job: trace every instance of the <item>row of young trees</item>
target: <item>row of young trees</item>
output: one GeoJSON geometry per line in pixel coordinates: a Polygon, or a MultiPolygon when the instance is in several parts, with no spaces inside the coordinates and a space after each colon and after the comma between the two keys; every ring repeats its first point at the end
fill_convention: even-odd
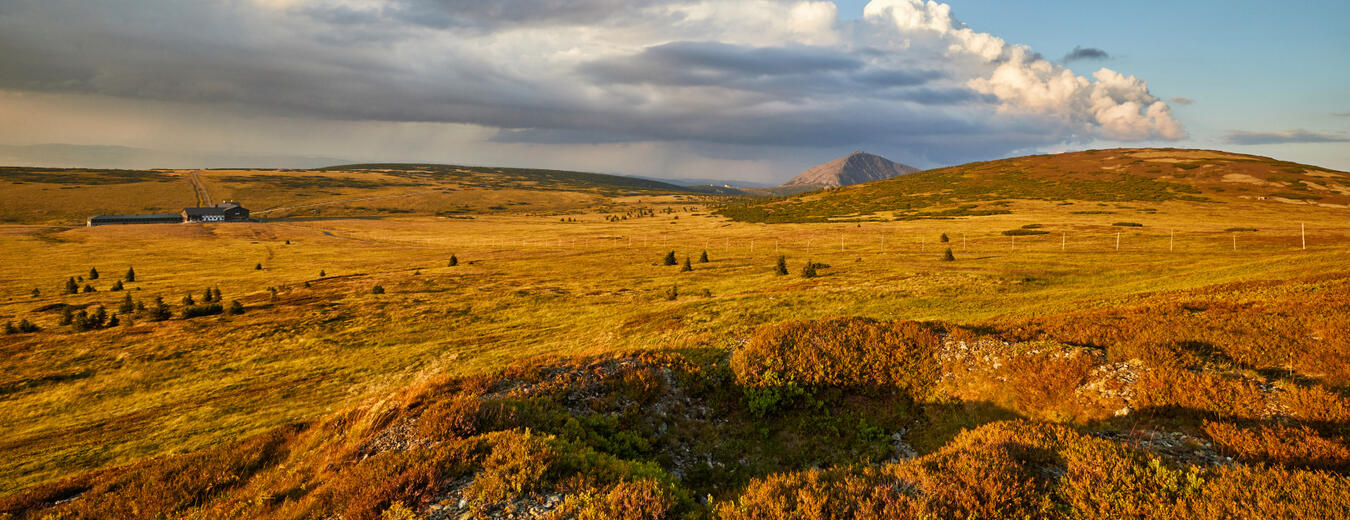
{"type": "MultiPolygon", "coordinates": [[[[811,278],[818,276],[817,269],[829,268],[829,265],[808,260],[801,272],[802,277],[811,278]]],[[[780,255],[775,264],[774,273],[781,276],[789,274],[785,255],[780,255]]],[[[667,266],[680,265],[674,251],[670,251],[664,257],[663,264],[667,266]]],[[[947,247],[941,259],[945,261],[955,261],[954,253],[947,247]]],[[[680,272],[693,271],[690,259],[686,257],[680,272]]],[[[707,263],[709,260],[706,250],[701,253],[698,263],[707,263]]],[[[947,236],[943,233],[942,238],[946,241],[947,236]]]]}
{"type": "MultiPolygon", "coordinates": [[[[82,309],[76,310],[71,306],[64,306],[59,324],[71,326],[77,332],[110,328],[118,325],[131,326],[138,319],[155,322],[168,320],[174,318],[174,311],[161,296],[156,296],[151,305],[134,299],[128,292],[114,313],[109,313],[104,306],[96,306],[92,312],[82,309]]],[[[220,314],[236,315],[245,313],[245,307],[239,300],[233,300],[228,307],[222,305],[223,298],[218,288],[209,289],[203,292],[203,303],[198,303],[190,294],[184,297],[182,310],[178,313],[181,319],[190,319],[195,317],[220,314]]],[[[22,329],[22,323],[17,328],[22,329]]]]}
{"type": "MultiPolygon", "coordinates": [[[[72,294],[97,292],[97,290],[91,283],[85,283],[86,277],[84,276],[73,276],[68,278],[63,288],[63,294],[72,294]],[[83,287],[81,287],[80,283],[84,283],[83,287]]],[[[124,289],[123,282],[135,282],[136,276],[134,269],[129,267],[127,272],[122,279],[116,280],[109,290],[114,291],[120,291],[124,289]]],[[[100,278],[100,275],[96,268],[91,267],[87,279],[90,280],[96,280],[100,278]]],[[[36,288],[31,292],[34,297],[40,296],[41,291],[36,288]]]]}

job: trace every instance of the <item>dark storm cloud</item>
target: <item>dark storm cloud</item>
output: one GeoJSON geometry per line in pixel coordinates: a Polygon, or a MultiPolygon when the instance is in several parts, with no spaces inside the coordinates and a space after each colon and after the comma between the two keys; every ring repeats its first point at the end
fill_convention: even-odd
{"type": "MultiPolygon", "coordinates": [[[[10,0],[0,5],[0,90],[73,94],[187,103],[230,111],[317,120],[465,123],[497,130],[496,142],[558,144],[636,142],[675,142],[757,155],[753,147],[851,147],[875,143],[929,157],[949,157],[965,149],[973,156],[989,156],[1035,145],[1062,142],[1073,135],[1056,118],[995,117],[1000,101],[970,89],[971,62],[945,56],[952,43],[929,31],[908,35],[904,48],[894,48],[895,33],[871,23],[817,41],[790,33],[761,37],[753,31],[782,29],[788,5],[754,7],[763,20],[747,22],[741,12],[687,19],[672,8],[702,0],[393,0],[383,3],[340,0],[236,0],[231,2],[10,0]],[[721,41],[733,33],[740,44],[721,41]]],[[[704,10],[732,4],[706,3],[704,10]]]]}
{"type": "Polygon", "coordinates": [[[715,42],[694,42],[684,41],[649,47],[634,55],[591,62],[582,66],[580,71],[601,82],[612,83],[677,85],[684,86],[703,86],[731,83],[739,80],[777,76],[798,76],[855,70],[864,66],[862,61],[832,50],[804,46],[790,47],[756,48],[715,42]]]}
{"type": "Polygon", "coordinates": [[[1088,60],[1106,60],[1110,59],[1110,54],[1103,50],[1095,48],[1086,48],[1077,46],[1060,60],[1064,63],[1068,63],[1073,61],[1088,60]]]}
{"type": "Polygon", "coordinates": [[[1246,145],[1292,144],[1301,143],[1321,143],[1350,142],[1350,136],[1312,132],[1301,129],[1292,130],[1271,132],[1233,131],[1227,135],[1225,141],[1231,144],[1246,145]]]}

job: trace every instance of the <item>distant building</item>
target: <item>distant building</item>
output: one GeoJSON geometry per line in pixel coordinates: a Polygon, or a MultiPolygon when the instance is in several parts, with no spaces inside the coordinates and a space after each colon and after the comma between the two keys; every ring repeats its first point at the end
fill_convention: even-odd
{"type": "Polygon", "coordinates": [[[214,207],[185,208],[181,215],[182,222],[214,222],[237,221],[246,221],[249,217],[249,211],[237,202],[233,201],[225,201],[214,207]]]}
{"type": "Polygon", "coordinates": [[[141,215],[101,215],[89,217],[87,221],[87,226],[141,224],[150,224],[179,223],[183,222],[183,217],[178,214],[143,214],[141,215]]]}
{"type": "Polygon", "coordinates": [[[243,207],[240,203],[233,201],[225,201],[214,207],[204,207],[186,208],[179,214],[112,215],[101,215],[89,217],[87,221],[88,226],[139,224],[185,223],[230,222],[248,221],[250,215],[249,210],[243,207]]]}

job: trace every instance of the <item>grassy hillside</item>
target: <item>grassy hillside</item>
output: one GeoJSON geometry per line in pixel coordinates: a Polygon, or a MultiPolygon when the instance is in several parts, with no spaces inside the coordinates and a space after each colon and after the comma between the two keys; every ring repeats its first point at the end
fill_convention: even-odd
{"type": "MultiPolygon", "coordinates": [[[[236,224],[76,227],[0,224],[0,320],[16,326],[0,340],[0,516],[19,518],[461,518],[828,518],[969,517],[1002,518],[1235,517],[1254,506],[1288,518],[1343,517],[1350,491],[1350,223],[1343,208],[1240,199],[1060,203],[1031,197],[1008,201],[1006,213],[975,217],[771,225],[729,221],[687,194],[603,194],[560,215],[496,209],[435,218],[436,206],[379,218],[288,219],[236,224]],[[90,324],[100,305],[119,324],[90,324]],[[156,316],[156,297],[165,301],[167,320],[156,316]],[[204,296],[220,290],[220,310],[204,296]],[[781,254],[789,274],[774,273],[781,254]]],[[[283,175],[237,182],[285,193],[295,176],[321,176],[332,190],[403,190],[423,172],[207,172],[200,174],[214,198],[237,176],[283,175]]],[[[483,197],[559,192],[514,186],[473,188],[483,197]]]]}
{"type": "Polygon", "coordinates": [[[416,215],[458,216],[489,213],[536,213],[559,214],[585,210],[600,210],[617,197],[665,196],[698,197],[701,191],[648,180],[619,176],[565,171],[425,165],[382,164],[338,166],[314,170],[171,170],[155,171],[0,168],[0,222],[53,225],[80,225],[91,215],[133,213],[174,213],[199,204],[193,178],[194,173],[214,203],[228,199],[239,200],[259,218],[314,217],[376,217],[416,215]]]}
{"type": "Polygon", "coordinates": [[[749,222],[824,222],[846,220],[885,220],[934,219],[1007,213],[1006,203],[1015,200],[1040,200],[1080,206],[1087,201],[1112,203],[1185,201],[1221,204],[1241,202],[1248,203],[1314,205],[1339,208],[1350,207],[1350,174],[1262,157],[1204,150],[1153,149],[1116,149],[1024,157],[963,165],[921,172],[894,179],[768,200],[746,200],[723,207],[719,213],[734,219],[749,222]]]}

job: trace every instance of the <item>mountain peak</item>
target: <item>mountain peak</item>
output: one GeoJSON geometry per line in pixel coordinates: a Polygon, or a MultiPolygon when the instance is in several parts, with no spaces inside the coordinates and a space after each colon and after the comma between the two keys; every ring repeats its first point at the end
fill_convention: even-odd
{"type": "Polygon", "coordinates": [[[919,171],[917,168],[894,162],[879,156],[856,150],[850,155],[810,168],[787,182],[782,186],[813,187],[838,187],[885,179],[919,171]]]}

